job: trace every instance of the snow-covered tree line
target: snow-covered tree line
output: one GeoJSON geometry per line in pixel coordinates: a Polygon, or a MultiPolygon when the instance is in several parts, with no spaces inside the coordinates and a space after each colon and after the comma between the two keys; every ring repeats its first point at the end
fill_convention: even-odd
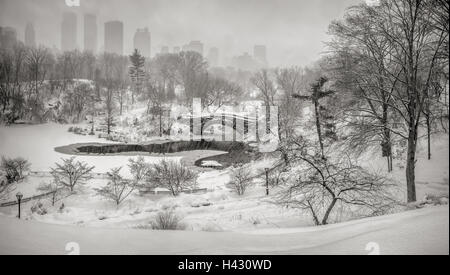
{"type": "Polygon", "coordinates": [[[305,68],[264,69],[256,73],[251,80],[259,92],[259,96],[266,104],[279,106],[279,116],[280,160],[270,172],[282,175],[280,182],[284,190],[279,197],[281,203],[306,209],[310,212],[316,224],[325,224],[335,209],[345,207],[353,210],[366,208],[365,214],[385,212],[399,202],[395,200],[396,188],[381,172],[368,171],[357,162],[360,157],[375,151],[387,160],[386,173],[394,170],[394,160],[405,168],[406,202],[416,202],[415,180],[418,142],[423,138],[428,144],[428,159],[432,158],[431,144],[435,135],[439,133],[448,133],[448,22],[449,6],[448,1],[432,0],[381,0],[378,5],[362,4],[348,8],[343,18],[332,22],[329,28],[331,39],[326,54],[312,66],[305,68]]]}
{"type": "Polygon", "coordinates": [[[102,114],[110,132],[114,116],[122,114],[124,108],[140,102],[148,104],[148,112],[160,118],[168,112],[168,104],[176,102],[190,106],[194,97],[204,99],[205,104],[234,104],[241,95],[241,88],[226,72],[208,67],[207,63],[200,54],[193,52],[182,52],[178,54],[162,54],[150,59],[145,59],[137,50],[129,56],[120,56],[108,53],[94,55],[89,52],[72,51],[61,53],[54,53],[47,47],[28,48],[19,43],[11,49],[0,49],[0,120],[10,124],[22,120],[35,122],[55,121],[63,123],[80,122],[87,118],[102,114]],[[177,88],[181,91],[176,93],[177,88]]]}

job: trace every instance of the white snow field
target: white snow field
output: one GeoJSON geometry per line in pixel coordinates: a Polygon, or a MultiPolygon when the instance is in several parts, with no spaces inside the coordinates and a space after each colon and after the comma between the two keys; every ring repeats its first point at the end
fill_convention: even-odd
{"type": "Polygon", "coordinates": [[[398,214],[365,219],[320,227],[301,228],[288,231],[276,230],[247,233],[223,232],[163,231],[131,229],[88,228],[45,224],[32,221],[26,221],[0,216],[0,254],[66,254],[70,252],[65,250],[68,243],[76,243],[79,247],[79,254],[383,254],[449,254],[449,206],[440,206],[405,212],[398,214]]]}
{"type": "MultiPolygon", "coordinates": [[[[106,180],[96,178],[77,188],[76,193],[52,206],[48,198],[22,204],[22,220],[16,220],[17,206],[0,207],[0,254],[65,254],[65,244],[71,242],[79,242],[82,254],[217,254],[221,253],[260,254],[278,253],[283,254],[366,254],[377,251],[377,245],[381,254],[448,254],[449,217],[448,206],[432,206],[428,204],[423,209],[386,216],[351,221],[314,228],[310,215],[298,209],[282,207],[265,195],[265,187],[257,184],[248,189],[244,196],[238,196],[228,184],[230,177],[228,170],[201,169],[197,167],[199,173],[198,188],[208,188],[207,193],[185,194],[175,197],[164,195],[141,195],[134,193],[118,208],[111,202],[97,196],[94,189],[106,184],[106,180]],[[151,228],[150,224],[159,212],[169,209],[174,210],[185,227],[185,231],[155,231],[137,228],[151,228]],[[42,215],[32,213],[31,208],[35,203],[42,203],[48,214],[42,215]],[[59,209],[64,202],[64,210],[59,209]]],[[[40,125],[18,125],[10,127],[0,127],[0,155],[26,158],[32,163],[31,171],[47,171],[62,158],[71,157],[54,151],[54,147],[83,142],[110,142],[93,136],[76,135],[67,131],[70,125],[44,124],[40,125]]],[[[422,201],[426,195],[448,198],[449,187],[448,174],[449,152],[448,135],[442,135],[433,140],[433,158],[429,161],[425,159],[426,151],[422,145],[418,148],[417,185],[418,200],[422,201]]],[[[123,172],[128,170],[126,166],[130,155],[84,156],[75,157],[96,166],[95,172],[103,173],[114,167],[124,166],[123,172]]],[[[18,184],[16,190],[10,194],[9,200],[14,200],[15,192],[20,191],[27,197],[42,193],[36,189],[41,183],[51,181],[49,177],[32,176],[18,184]]],[[[191,151],[171,156],[191,164],[205,154],[217,154],[221,152],[191,151]]],[[[249,167],[255,171],[271,166],[274,159],[269,158],[254,162],[249,167]]],[[[404,169],[399,161],[392,176],[404,188],[404,169]]],[[[384,159],[372,155],[364,165],[384,169],[384,159]]],[[[159,161],[164,156],[150,155],[145,157],[147,162],[159,161]]]]}

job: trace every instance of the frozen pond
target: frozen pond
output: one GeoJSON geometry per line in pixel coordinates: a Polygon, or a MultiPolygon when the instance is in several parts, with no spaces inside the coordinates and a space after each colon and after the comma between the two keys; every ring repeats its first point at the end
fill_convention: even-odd
{"type": "MultiPolygon", "coordinates": [[[[30,162],[32,171],[48,171],[53,167],[55,162],[59,162],[61,158],[69,158],[70,156],[65,154],[59,153],[54,150],[55,147],[62,146],[73,143],[85,143],[89,142],[106,143],[112,142],[97,138],[97,136],[86,136],[78,135],[68,132],[69,125],[63,125],[50,123],[39,125],[16,125],[8,127],[4,126],[0,126],[0,155],[10,157],[24,157],[30,162]]],[[[126,166],[129,158],[137,158],[135,157],[123,155],[105,156],[76,156],[77,159],[88,163],[95,166],[94,172],[101,173],[107,172],[114,167],[126,166]]],[[[151,156],[146,156],[146,162],[153,162],[159,161],[163,157],[151,156]]],[[[173,159],[182,159],[178,156],[176,157],[166,157],[173,159]]]]}

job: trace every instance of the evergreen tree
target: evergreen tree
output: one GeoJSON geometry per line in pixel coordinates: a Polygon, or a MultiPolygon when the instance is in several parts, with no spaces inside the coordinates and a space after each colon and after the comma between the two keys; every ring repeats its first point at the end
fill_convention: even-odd
{"type": "Polygon", "coordinates": [[[135,87],[135,88],[132,92],[132,104],[134,104],[135,92],[139,95],[141,93],[144,80],[145,76],[145,72],[144,68],[145,64],[145,57],[142,56],[137,49],[135,49],[132,55],[129,56],[131,64],[129,71],[129,74],[132,81],[135,87]]]}
{"type": "Polygon", "coordinates": [[[334,129],[333,117],[327,114],[327,111],[325,107],[320,105],[319,100],[323,98],[327,97],[334,93],[334,91],[328,90],[324,91],[324,87],[328,79],[325,77],[320,77],[316,82],[311,85],[310,95],[304,95],[294,94],[292,97],[305,100],[311,100],[314,105],[316,128],[320,147],[321,151],[322,157],[325,158],[324,149],[324,144],[323,140],[324,138],[324,134],[322,128],[323,126],[325,129],[325,136],[334,139],[336,135],[334,129]],[[321,125],[325,122],[324,126],[321,125]]]}

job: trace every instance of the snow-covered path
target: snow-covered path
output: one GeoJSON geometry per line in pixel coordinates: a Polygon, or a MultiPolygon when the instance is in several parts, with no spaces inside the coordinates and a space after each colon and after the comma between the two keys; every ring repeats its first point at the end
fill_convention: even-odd
{"type": "Polygon", "coordinates": [[[275,229],[271,231],[257,231],[252,234],[225,232],[160,231],[154,231],[130,229],[114,229],[65,226],[46,224],[30,221],[22,221],[6,217],[0,215],[0,254],[65,254],[66,243],[75,242],[79,244],[81,254],[370,254],[366,249],[367,243],[376,243],[379,247],[381,254],[449,254],[449,206],[439,206],[387,216],[365,219],[321,227],[314,227],[283,230],[275,229]]]}

